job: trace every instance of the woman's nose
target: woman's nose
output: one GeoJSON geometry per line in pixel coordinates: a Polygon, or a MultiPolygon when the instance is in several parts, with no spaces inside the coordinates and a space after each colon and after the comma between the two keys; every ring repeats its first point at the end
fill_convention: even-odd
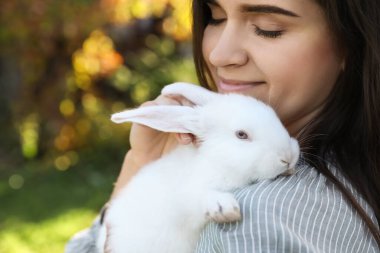
{"type": "Polygon", "coordinates": [[[210,51],[209,59],[210,63],[217,67],[236,66],[240,66],[246,64],[248,61],[248,55],[246,51],[243,46],[243,37],[236,28],[229,26],[227,23],[220,35],[219,38],[215,39],[216,42],[211,52],[210,51]]]}

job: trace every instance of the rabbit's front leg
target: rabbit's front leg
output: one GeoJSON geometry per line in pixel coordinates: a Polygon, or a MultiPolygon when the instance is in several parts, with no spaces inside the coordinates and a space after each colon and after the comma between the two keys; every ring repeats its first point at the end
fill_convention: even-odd
{"type": "Polygon", "coordinates": [[[204,203],[204,207],[206,218],[213,221],[220,223],[237,221],[241,219],[240,207],[237,201],[232,193],[216,191],[209,191],[205,196],[204,203]]]}

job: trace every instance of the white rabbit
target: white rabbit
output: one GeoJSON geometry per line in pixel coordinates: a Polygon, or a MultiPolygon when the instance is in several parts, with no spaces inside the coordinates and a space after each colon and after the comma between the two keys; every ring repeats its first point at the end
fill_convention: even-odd
{"type": "MultiPolygon", "coordinates": [[[[107,236],[107,252],[116,253],[188,253],[193,252],[201,230],[208,221],[225,222],[237,221],[241,218],[239,205],[230,191],[248,184],[256,180],[273,178],[294,168],[299,156],[299,147],[297,141],[290,136],[272,109],[263,103],[250,97],[236,94],[218,94],[197,86],[185,83],[177,83],[166,86],[161,92],[165,95],[181,95],[194,103],[196,107],[169,105],[149,106],[114,114],[112,120],[118,123],[129,121],[139,123],[164,132],[193,133],[197,139],[197,144],[181,145],[167,155],[141,169],[138,173],[110,204],[105,219],[106,226],[111,228],[107,236]]],[[[103,251],[105,239],[105,228],[104,228],[98,246],[103,251]]]]}

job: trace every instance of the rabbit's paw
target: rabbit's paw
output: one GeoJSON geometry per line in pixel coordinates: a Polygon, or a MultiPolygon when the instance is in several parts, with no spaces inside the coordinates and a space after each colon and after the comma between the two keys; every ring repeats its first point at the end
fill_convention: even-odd
{"type": "Polygon", "coordinates": [[[220,223],[237,221],[241,219],[240,208],[238,203],[234,196],[230,193],[218,192],[212,192],[207,195],[206,204],[206,210],[205,214],[208,219],[220,223]]]}

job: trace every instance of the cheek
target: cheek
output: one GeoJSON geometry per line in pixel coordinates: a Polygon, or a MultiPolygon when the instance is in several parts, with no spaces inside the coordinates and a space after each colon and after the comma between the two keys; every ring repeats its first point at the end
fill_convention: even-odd
{"type": "Polygon", "coordinates": [[[202,47],[202,52],[206,62],[208,62],[209,56],[212,50],[215,46],[218,40],[219,35],[216,30],[209,26],[208,25],[205,29],[203,36],[202,47]]]}
{"type": "Polygon", "coordinates": [[[267,66],[262,67],[268,71],[266,73],[270,84],[268,98],[269,102],[278,110],[277,112],[284,121],[291,121],[293,118],[310,113],[321,105],[326,99],[335,83],[340,71],[341,65],[341,59],[338,57],[336,48],[325,38],[308,38],[302,39],[297,39],[293,41],[289,41],[276,50],[273,47],[271,55],[278,55],[272,58],[270,67],[268,62],[267,66]]]}

